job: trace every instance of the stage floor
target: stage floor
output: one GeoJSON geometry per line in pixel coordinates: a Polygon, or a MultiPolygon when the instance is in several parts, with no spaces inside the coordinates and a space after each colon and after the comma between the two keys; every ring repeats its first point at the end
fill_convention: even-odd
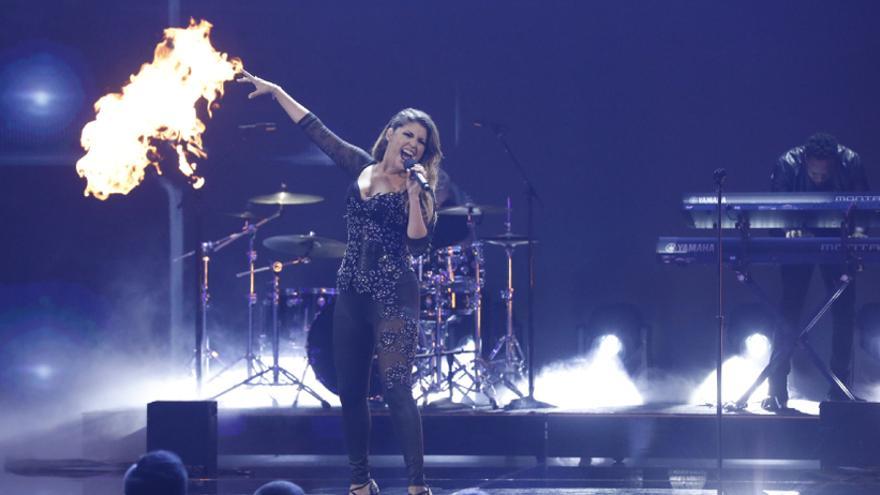
{"type": "MultiPolygon", "coordinates": [[[[663,458],[703,459],[717,457],[717,420],[714,407],[676,404],[653,404],[644,406],[577,410],[545,409],[510,411],[485,409],[422,409],[426,454],[435,455],[531,456],[540,460],[548,457],[663,458]]],[[[333,455],[344,451],[339,409],[324,410],[317,408],[222,409],[218,413],[218,441],[220,455],[333,455]]],[[[755,407],[738,412],[724,414],[722,424],[725,457],[741,459],[785,459],[818,460],[819,426],[817,403],[805,403],[785,414],[769,414],[755,407]]],[[[373,430],[371,451],[380,454],[394,454],[399,450],[384,406],[373,410],[373,430]]]]}
{"type": "MultiPolygon", "coordinates": [[[[445,495],[476,486],[493,495],[544,494],[624,495],[633,494],[716,494],[716,420],[713,406],[656,405],[575,411],[554,409],[524,411],[482,410],[423,410],[426,450],[426,469],[435,494],[445,495]]],[[[289,479],[302,485],[309,494],[345,493],[348,472],[341,435],[339,409],[299,408],[230,409],[221,407],[218,412],[219,475],[214,479],[193,480],[191,494],[247,495],[271,479],[289,479]]],[[[772,415],[756,409],[723,415],[725,457],[724,486],[727,494],[797,494],[835,495],[880,493],[880,474],[876,471],[819,469],[819,420],[812,402],[787,415],[772,415]]],[[[78,460],[23,456],[8,448],[0,488],[3,495],[119,495],[123,470],[145,449],[145,410],[91,412],[70,428],[82,432],[83,454],[78,460]]],[[[406,492],[403,465],[385,410],[375,409],[373,417],[373,475],[381,482],[383,495],[402,495],[406,492]]],[[[66,434],[58,431],[29,439],[30,444],[52,442],[66,434]]]]}

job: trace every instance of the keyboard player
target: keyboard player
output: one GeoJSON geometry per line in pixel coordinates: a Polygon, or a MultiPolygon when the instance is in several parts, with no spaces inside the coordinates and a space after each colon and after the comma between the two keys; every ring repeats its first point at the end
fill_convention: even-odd
{"type": "MultiPolygon", "coordinates": [[[[821,192],[836,191],[859,192],[868,190],[868,181],[859,156],[856,152],[838,143],[834,137],[825,133],[818,133],[808,138],[807,142],[788,151],[779,158],[771,175],[771,190],[775,192],[821,192]]],[[[794,344],[802,327],[801,320],[804,305],[814,267],[812,264],[796,265],[783,264],[781,268],[783,325],[775,330],[773,342],[773,355],[794,344]]],[[[855,283],[853,282],[832,307],[832,345],[830,368],[848,386],[852,380],[852,355],[855,320],[855,283]]],[[[792,364],[789,358],[768,378],[769,396],[762,401],[762,408],[771,411],[779,411],[787,408],[788,394],[787,379],[792,364]]],[[[823,264],[819,268],[826,290],[833,292],[845,268],[843,265],[823,264]]],[[[842,393],[834,387],[830,390],[827,398],[831,400],[843,400],[842,393]]],[[[786,237],[810,235],[810,232],[788,231],[786,237]]],[[[859,229],[853,235],[860,235],[864,232],[859,229]]],[[[836,232],[830,235],[840,235],[836,232]]]]}

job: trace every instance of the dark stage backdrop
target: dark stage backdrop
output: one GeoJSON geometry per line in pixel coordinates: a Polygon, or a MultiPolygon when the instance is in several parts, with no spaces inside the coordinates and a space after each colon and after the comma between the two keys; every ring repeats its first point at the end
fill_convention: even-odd
{"type": "MultiPolygon", "coordinates": [[[[522,181],[491,132],[470,125],[477,118],[508,125],[508,139],[542,199],[535,209],[537,238],[536,350],[539,363],[573,356],[578,350],[578,331],[597,307],[622,301],[638,306],[653,329],[653,354],[657,367],[672,370],[707,370],[714,360],[715,320],[714,275],[710,267],[659,267],[652,252],[657,235],[688,233],[676,208],[682,192],[711,190],[713,168],[726,167],[730,191],[767,190],[770,167],[781,153],[822,129],[861,153],[875,187],[880,178],[880,91],[880,36],[876,28],[880,5],[872,1],[757,2],[631,1],[428,2],[180,1],[181,19],[204,18],[214,23],[214,46],[244,60],[247,70],[281,84],[346,139],[367,148],[393,112],[410,105],[429,111],[440,125],[448,173],[476,202],[501,205],[512,197],[516,232],[525,232],[526,212],[522,181]]],[[[111,344],[126,352],[148,349],[168,335],[168,201],[154,176],[132,194],[102,202],[81,196],[84,185],[75,175],[79,130],[92,116],[90,106],[101,94],[117,89],[150,55],[170,17],[166,3],[102,1],[14,2],[4,12],[0,34],[5,79],[33,53],[51,53],[69,67],[70,117],[50,129],[11,113],[14,101],[5,95],[0,182],[4,229],[0,342],[8,359],[34,335],[64,334],[70,346],[111,344]]],[[[204,138],[209,157],[202,166],[207,183],[201,195],[185,195],[188,247],[194,243],[195,204],[204,210],[204,238],[217,238],[236,229],[239,223],[216,213],[242,210],[248,197],[274,191],[283,180],[291,190],[325,195],[324,204],[293,208],[260,235],[309,232],[343,239],[342,198],[347,179],[319,157],[271,99],[247,101],[247,87],[230,84],[204,138]],[[280,123],[275,133],[240,132],[238,125],[264,121],[280,123]]],[[[245,267],[245,244],[236,244],[215,256],[213,325],[221,342],[239,343],[245,329],[245,285],[232,275],[245,267]]],[[[487,247],[491,329],[496,336],[501,324],[497,293],[504,283],[502,252],[487,247]]],[[[286,274],[285,286],[332,286],[335,263],[319,262],[286,274]]],[[[859,303],[878,301],[876,267],[870,267],[860,283],[859,303]]],[[[518,326],[525,320],[525,258],[517,252],[518,326]]],[[[730,306],[751,301],[746,291],[729,282],[730,306]]],[[[772,295],[779,292],[775,270],[757,271],[772,295]]],[[[501,232],[503,219],[491,217],[479,227],[484,235],[501,232]]],[[[187,318],[192,318],[193,289],[187,286],[187,318]]],[[[816,340],[824,348],[829,328],[823,325],[816,340]]],[[[261,262],[276,259],[269,251],[260,250],[261,262]]],[[[816,280],[811,303],[822,297],[816,280]]]]}

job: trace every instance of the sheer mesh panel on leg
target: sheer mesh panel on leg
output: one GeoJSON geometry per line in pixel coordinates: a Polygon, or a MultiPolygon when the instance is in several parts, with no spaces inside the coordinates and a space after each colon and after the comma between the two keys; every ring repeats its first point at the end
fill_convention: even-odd
{"type": "Polygon", "coordinates": [[[391,319],[381,319],[377,327],[377,343],[376,347],[379,367],[385,389],[391,389],[399,385],[408,388],[412,387],[412,371],[417,345],[418,333],[417,320],[404,316],[391,319]]]}

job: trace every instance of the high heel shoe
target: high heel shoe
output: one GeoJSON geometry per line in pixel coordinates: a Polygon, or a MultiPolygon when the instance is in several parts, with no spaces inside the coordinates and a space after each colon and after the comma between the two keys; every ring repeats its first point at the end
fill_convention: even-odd
{"type": "Polygon", "coordinates": [[[368,482],[356,487],[350,489],[349,495],[358,495],[358,491],[364,488],[369,486],[368,495],[379,495],[379,490],[378,486],[374,480],[370,479],[368,482]]]}
{"type": "Polygon", "coordinates": [[[432,492],[430,488],[426,486],[423,491],[418,492],[415,494],[412,495],[432,495],[432,492]]]}

